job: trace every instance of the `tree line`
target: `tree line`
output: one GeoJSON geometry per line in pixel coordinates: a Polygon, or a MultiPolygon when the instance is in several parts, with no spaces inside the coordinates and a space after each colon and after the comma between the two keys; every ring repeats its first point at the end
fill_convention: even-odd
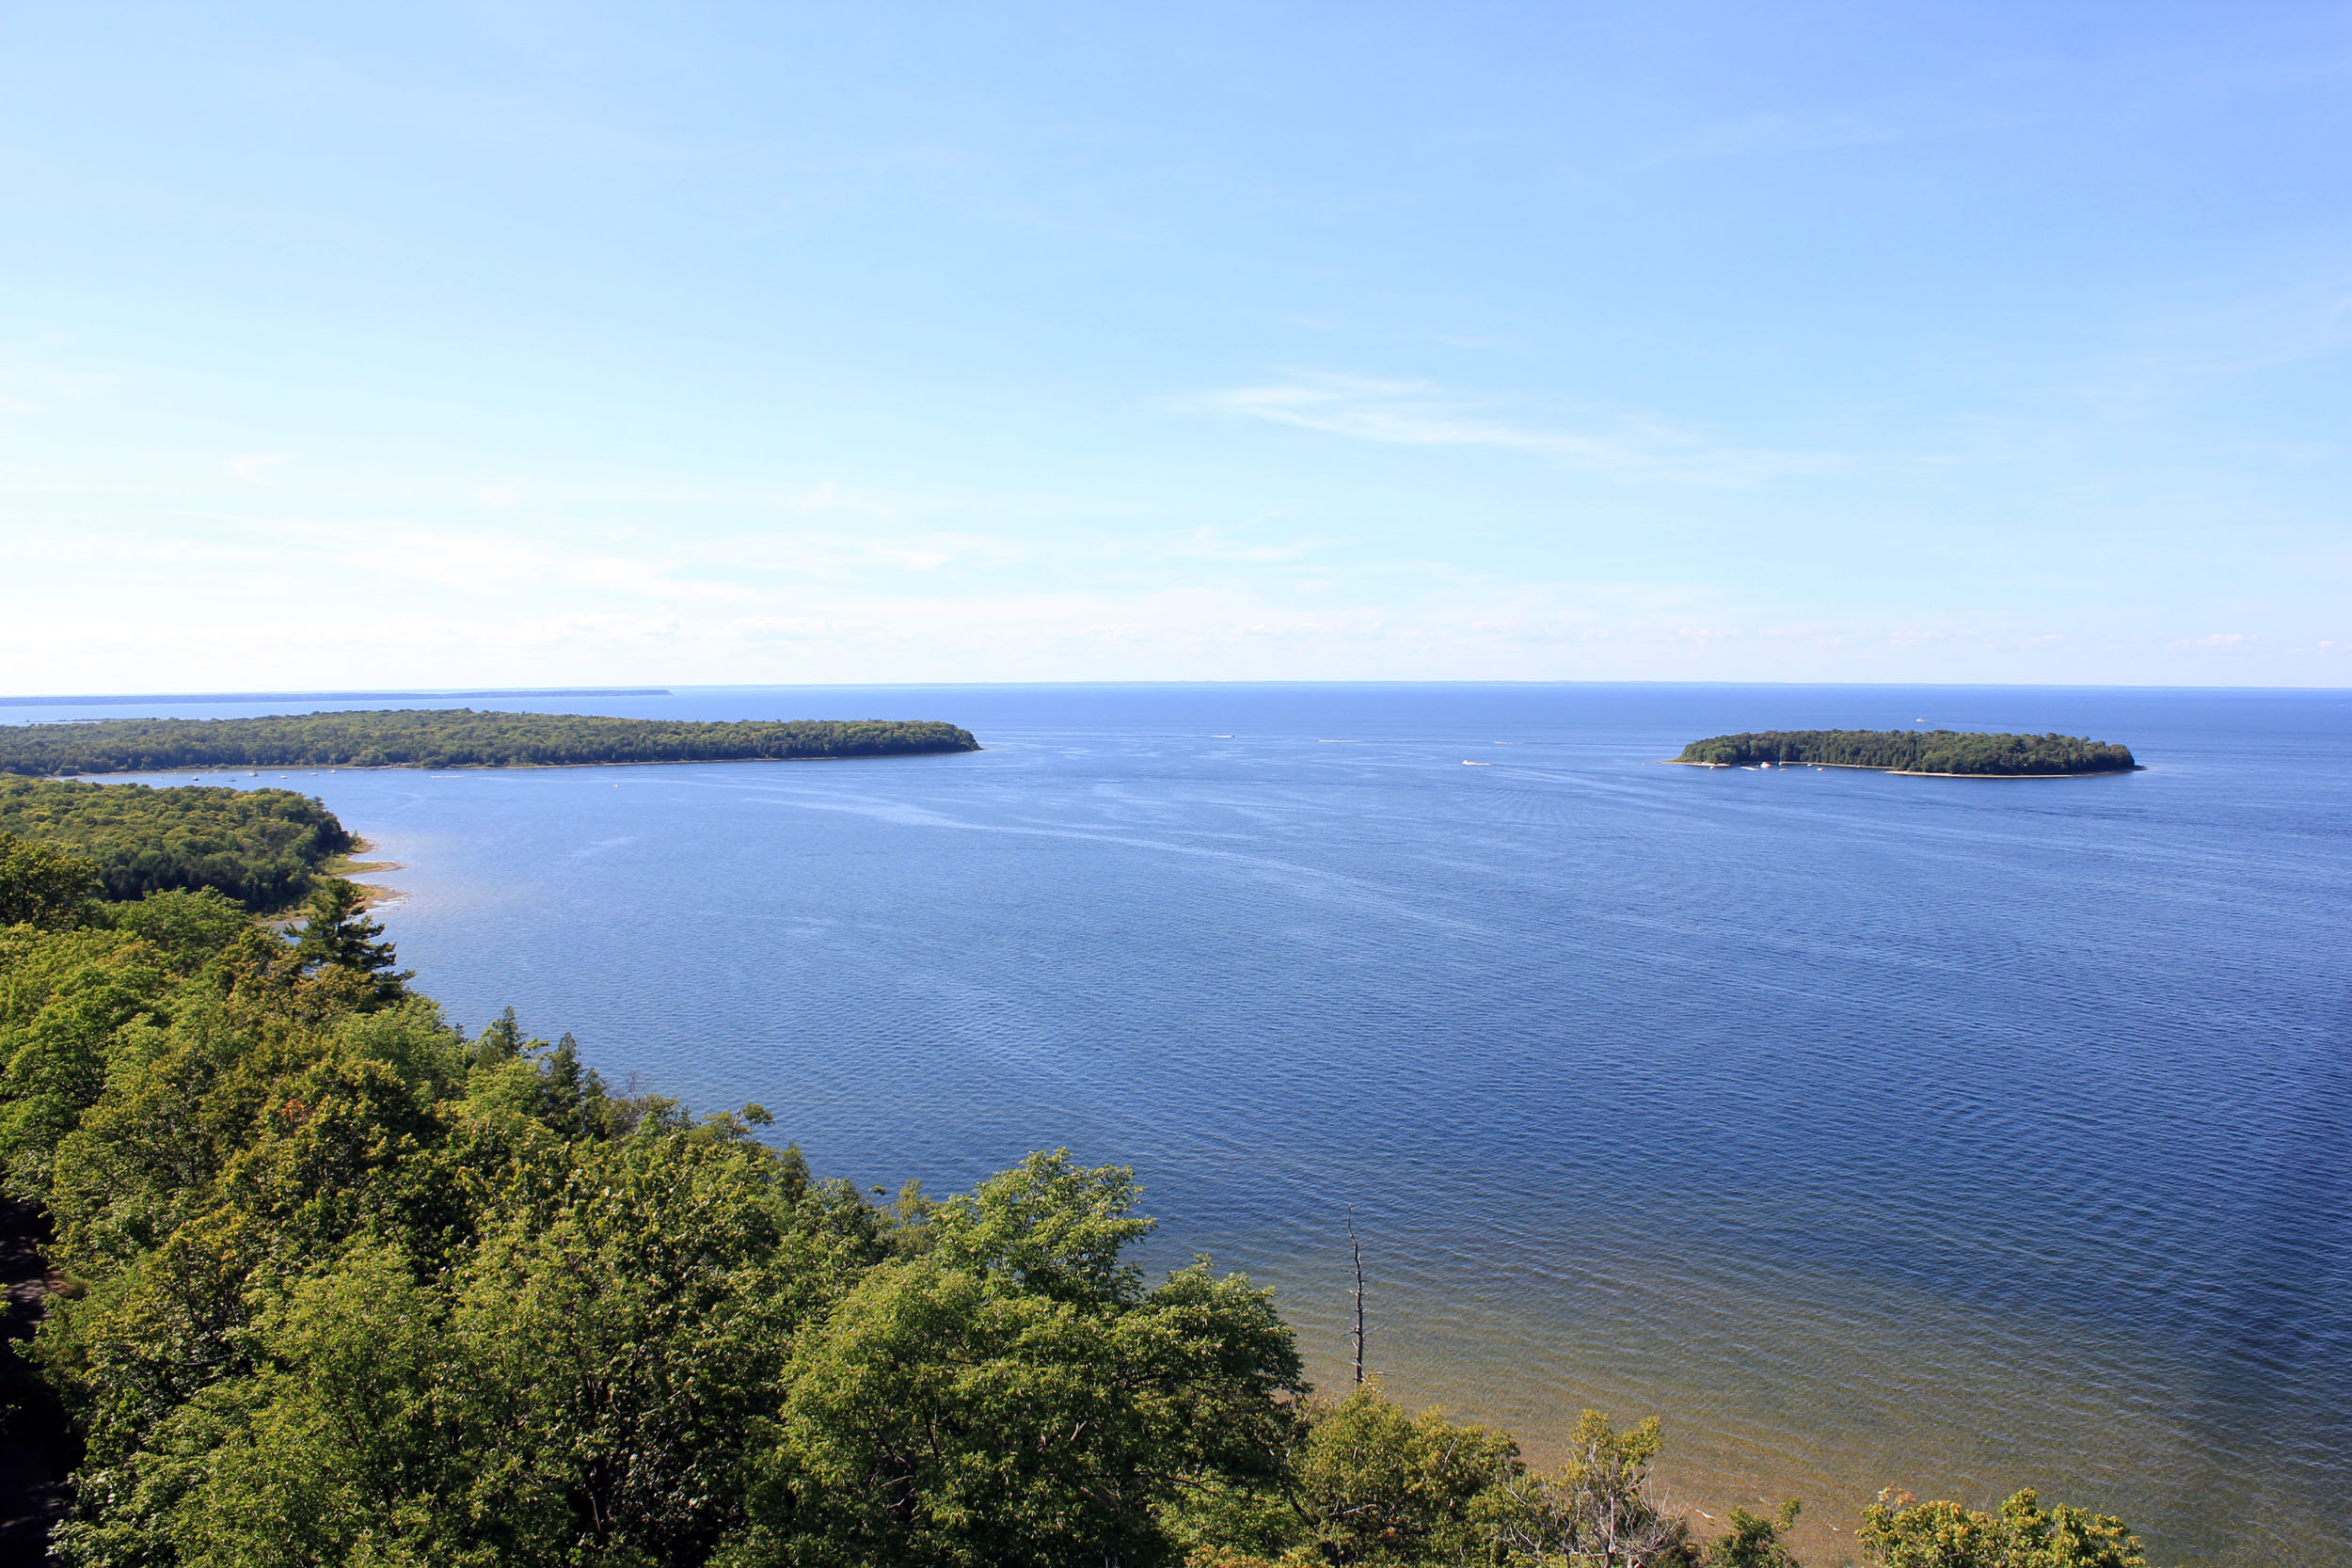
{"type": "MultiPolygon", "coordinates": [[[[1556,1470],[1536,1472],[1506,1433],[1401,1408],[1369,1383],[1336,1402],[1314,1393],[1272,1294],[1203,1260],[1152,1280],[1129,1258],[1149,1228],[1133,1173],[1045,1152],[944,1199],[911,1184],[888,1203],[816,1174],[758,1104],[698,1117],[663,1096],[617,1092],[583,1064],[575,1040],[529,1037],[511,1011],[470,1037],[414,989],[348,882],[322,882],[295,929],[261,925],[215,887],[103,900],[93,862],[14,839],[0,849],[0,1181],[46,1217],[56,1289],[8,1385],[10,1419],[72,1468],[73,1503],[54,1538],[62,1560],[92,1568],[426,1564],[618,1568],[922,1568],[1488,1564],[1490,1568],[1788,1568],[1793,1502],[1702,1543],[1652,1486],[1661,1428],[1583,1415],[1556,1470]]],[[[1855,1540],[1889,1568],[2143,1568],[2140,1548],[2118,1521],[2020,1495],[1993,1513],[1889,1494],[1864,1514],[1855,1540]]]]}
{"type": "Polygon", "coordinates": [[[324,867],[354,847],[355,839],[321,801],[290,790],[192,786],[167,788],[0,777],[0,833],[70,849],[92,862],[104,897],[120,902],[159,891],[214,889],[257,912],[274,912],[299,903],[310,895],[324,867]]]}
{"type": "Polygon", "coordinates": [[[2138,766],[2128,747],[2067,736],[1970,733],[1939,731],[1813,731],[1745,733],[1715,736],[1689,743],[1675,761],[1697,765],[1820,764],[1912,772],[1992,776],[2057,775],[2128,771],[2138,766]]]}
{"type": "Polygon", "coordinates": [[[0,774],[61,775],[246,767],[379,767],[455,768],[838,758],[958,752],[979,749],[971,732],[945,722],[903,721],[695,721],[455,709],[340,711],[240,719],[136,719],[0,726],[0,774]]]}

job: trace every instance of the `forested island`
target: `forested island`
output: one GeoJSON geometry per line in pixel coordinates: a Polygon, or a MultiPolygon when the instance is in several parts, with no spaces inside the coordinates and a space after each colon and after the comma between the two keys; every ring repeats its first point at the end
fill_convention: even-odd
{"type": "Polygon", "coordinates": [[[1690,743],[1673,762],[1709,767],[1806,764],[1924,774],[1997,777],[2056,776],[2127,772],[2138,768],[2130,750],[2121,745],[2067,736],[1970,733],[1937,731],[1811,731],[1746,733],[1716,736],[1690,743]]]}
{"type": "Polygon", "coordinates": [[[129,719],[0,727],[0,772],[45,776],[239,767],[409,767],[434,768],[848,758],[963,752],[980,749],[970,732],[948,723],[914,721],[690,721],[454,708],[336,711],[243,719],[129,719]]]}
{"type": "MultiPolygon", "coordinates": [[[[413,987],[350,883],[318,872],[298,927],[262,923],[221,887],[107,879],[103,867],[172,856],[173,791],[18,789],[43,838],[0,834],[0,1182],[40,1258],[12,1280],[26,1354],[0,1348],[0,1421],[67,1480],[54,1550],[86,1568],[434,1564],[565,1568],[1297,1568],[1482,1564],[1488,1568],[1789,1568],[1794,1502],[1762,1515],[1731,1507],[1703,1532],[1652,1483],[1662,1429],[1583,1414],[1556,1469],[1539,1472],[1507,1433],[1399,1407],[1370,1382],[1334,1397],[1313,1390],[1272,1293],[1200,1261],[1153,1281],[1127,1255],[1149,1229],[1133,1173],[1045,1153],[940,1200],[910,1183],[890,1204],[815,1173],[758,1104],[699,1116],[661,1095],[618,1092],[584,1065],[575,1040],[530,1037],[510,1010],[470,1037],[413,987]]],[[[2146,1568],[2141,1547],[2119,1520],[2018,1494],[1991,1513],[1889,1491],[1839,1538],[1885,1568],[2146,1568]]],[[[316,801],[264,811],[322,846],[344,831],[316,801]]],[[[253,852],[299,856],[279,827],[262,827],[253,852]]]]}

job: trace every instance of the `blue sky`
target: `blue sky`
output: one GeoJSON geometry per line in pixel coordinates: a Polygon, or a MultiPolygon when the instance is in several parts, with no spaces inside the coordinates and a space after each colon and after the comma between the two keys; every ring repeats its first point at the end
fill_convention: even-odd
{"type": "Polygon", "coordinates": [[[0,688],[17,692],[485,683],[1343,678],[1893,680],[2352,685],[2352,10],[2344,6],[0,6],[0,549],[11,565],[0,688]]]}

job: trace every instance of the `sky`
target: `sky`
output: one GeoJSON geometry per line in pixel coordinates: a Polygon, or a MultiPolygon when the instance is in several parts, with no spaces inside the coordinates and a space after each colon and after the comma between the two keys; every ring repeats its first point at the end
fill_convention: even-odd
{"type": "Polygon", "coordinates": [[[2255,4],[787,5],[88,6],[0,3],[0,693],[492,685],[1123,680],[1748,680],[2352,686],[2352,7],[2255,4]]]}

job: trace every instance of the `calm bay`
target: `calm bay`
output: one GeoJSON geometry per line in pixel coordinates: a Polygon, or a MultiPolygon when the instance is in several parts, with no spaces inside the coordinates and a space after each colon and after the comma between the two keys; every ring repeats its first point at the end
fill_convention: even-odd
{"type": "MultiPolygon", "coordinates": [[[[1654,686],[690,689],[567,705],[647,718],[942,718],[979,735],[977,755],[850,762],[447,772],[265,770],[229,781],[316,793],[399,868],[381,915],[420,987],[470,1030],[511,1003],[533,1033],[573,1032],[598,1070],[707,1110],[762,1101],[821,1172],[946,1192],[1041,1147],[1136,1166],[1159,1218],[1155,1267],[1203,1251],[1276,1287],[1326,1388],[1345,1380],[1348,1209],[1366,1245],[1372,1366],[1396,1395],[1506,1424],[1541,1458],[1581,1406],[1667,1418],[1670,1488],[1704,1510],[1798,1494],[1820,1561],[1881,1485],[1984,1503],[2021,1484],[2125,1514],[2163,1562],[2340,1562],[2332,1535],[2352,1479],[2352,703],[2343,692],[1654,686]],[[2081,733],[2131,745],[2147,771],[2118,778],[1976,782],[1806,768],[1714,771],[1657,766],[1692,737],[1736,729],[1912,726],[2081,733]]],[[[17,707],[8,720],[279,711],[283,706],[17,707]]]]}

